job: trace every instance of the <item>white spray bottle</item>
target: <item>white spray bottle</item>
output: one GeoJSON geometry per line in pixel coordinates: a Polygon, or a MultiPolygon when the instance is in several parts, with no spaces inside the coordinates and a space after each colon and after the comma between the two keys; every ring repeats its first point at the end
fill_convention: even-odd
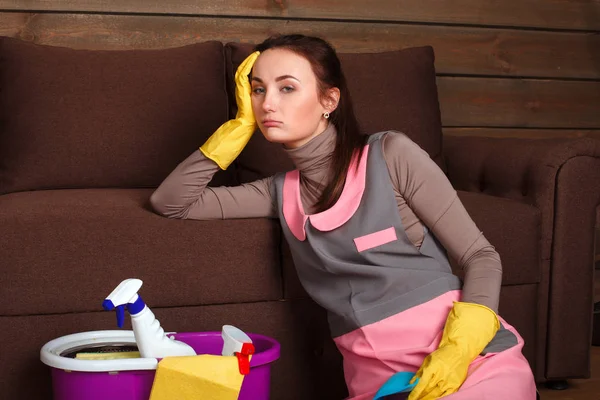
{"type": "Polygon", "coordinates": [[[146,358],[164,358],[170,356],[180,356],[197,355],[192,347],[185,343],[172,339],[165,334],[163,329],[153,313],[145,304],[142,299],[138,294],[143,282],[139,279],[126,279],[119,284],[109,295],[103,302],[103,307],[106,311],[115,309],[117,313],[117,323],[119,327],[123,327],[125,307],[130,312],[133,331],[141,357],[146,358]]]}

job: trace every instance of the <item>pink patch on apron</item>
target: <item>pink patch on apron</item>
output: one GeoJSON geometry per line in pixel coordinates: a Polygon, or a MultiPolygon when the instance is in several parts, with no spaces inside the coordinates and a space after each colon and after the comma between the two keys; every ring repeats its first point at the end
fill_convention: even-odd
{"type": "MultiPolygon", "coordinates": [[[[438,347],[447,316],[453,305],[453,301],[460,301],[461,290],[456,290],[444,294],[436,298],[385,319],[358,329],[334,339],[337,346],[343,357],[345,381],[349,391],[349,400],[361,400],[372,399],[377,391],[392,374],[401,371],[417,372],[425,357],[438,347]]],[[[458,392],[443,398],[450,400],[477,400],[510,398],[512,400],[534,400],[536,396],[535,381],[528,362],[522,354],[523,340],[514,328],[501,318],[502,325],[514,334],[518,341],[517,345],[499,353],[489,353],[484,356],[480,356],[471,363],[467,378],[458,392]]]]}

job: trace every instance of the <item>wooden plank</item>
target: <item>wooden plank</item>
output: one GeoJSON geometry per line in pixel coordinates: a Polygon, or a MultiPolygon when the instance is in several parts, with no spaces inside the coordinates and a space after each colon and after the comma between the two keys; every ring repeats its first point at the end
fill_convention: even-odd
{"type": "MultiPolygon", "coordinates": [[[[569,138],[592,137],[600,140],[600,129],[596,130],[583,130],[561,129],[529,129],[491,128],[443,128],[443,134],[446,136],[460,136],[481,137],[504,138],[548,139],[549,138],[569,138]]],[[[598,251],[600,255],[600,236],[598,242],[599,244],[598,251]]]]}
{"type": "Polygon", "coordinates": [[[556,78],[581,78],[600,79],[600,36],[586,33],[546,32],[516,30],[417,25],[299,21],[189,17],[63,14],[0,13],[0,35],[20,38],[37,43],[78,48],[103,49],[159,48],[180,46],[206,40],[213,40],[257,43],[274,33],[302,33],[311,35],[317,32],[332,43],[339,52],[373,52],[394,50],[414,46],[432,45],[436,53],[436,70],[442,74],[456,74],[556,78]]]}
{"type": "Polygon", "coordinates": [[[259,17],[274,17],[290,19],[298,18],[348,20],[366,20],[434,23],[469,25],[511,26],[555,29],[600,30],[600,0],[511,0],[449,0],[445,1],[433,0],[384,0],[369,3],[362,0],[332,0],[324,1],[302,0],[173,0],[166,2],[139,0],[30,0],[26,1],[0,0],[0,10],[79,12],[172,14],[259,17]]]}
{"type": "MultiPolygon", "coordinates": [[[[548,81],[525,79],[442,77],[437,78],[444,126],[465,127],[474,126],[549,128],[600,128],[600,82],[562,81],[548,81]]],[[[174,34],[169,24],[174,19],[152,16],[146,17],[134,16],[46,15],[10,13],[1,16],[7,23],[0,24],[0,34],[9,33],[38,43],[59,44],[70,44],[74,47],[109,48],[113,45],[117,48],[123,48],[123,37],[130,47],[151,48],[155,42],[147,39],[161,37],[170,42],[172,37],[181,37],[181,44],[213,39],[241,41],[244,30],[238,25],[232,29],[220,19],[189,18],[184,20],[192,26],[179,30],[180,34],[174,34]],[[221,38],[214,36],[219,30],[224,32],[221,38]],[[157,25],[159,17],[162,24],[157,25]]],[[[438,56],[439,72],[452,72],[451,61],[442,62],[438,56]]],[[[339,41],[345,36],[341,33],[333,38],[339,41]]],[[[356,39],[346,45],[360,42],[356,39]]],[[[476,74],[478,70],[465,70],[476,74]]],[[[333,26],[330,35],[336,34],[333,26]]],[[[448,50],[441,54],[450,54],[448,50]]],[[[356,30],[358,36],[362,31],[356,30]]],[[[182,22],[176,22],[177,27],[182,22]]],[[[357,24],[362,26],[371,24],[357,24]]]]}
{"type": "Polygon", "coordinates": [[[438,91],[443,125],[447,127],[513,127],[536,128],[573,128],[596,129],[600,128],[600,82],[557,81],[545,80],[488,78],[438,77],[438,91]]]}

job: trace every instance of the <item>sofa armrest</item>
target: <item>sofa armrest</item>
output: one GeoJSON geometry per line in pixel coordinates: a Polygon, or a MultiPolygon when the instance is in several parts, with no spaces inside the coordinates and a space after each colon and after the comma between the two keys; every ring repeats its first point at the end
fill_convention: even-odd
{"type": "Polygon", "coordinates": [[[596,210],[600,202],[600,140],[589,138],[533,139],[466,137],[446,136],[444,140],[444,156],[449,179],[457,190],[478,192],[528,203],[538,208],[541,213],[541,256],[545,271],[548,292],[539,299],[542,305],[540,310],[548,313],[546,347],[546,379],[557,379],[589,376],[589,346],[591,342],[591,326],[593,295],[593,257],[596,210]]]}
{"type": "MultiPolygon", "coordinates": [[[[444,141],[444,155],[448,177],[456,189],[471,192],[479,192],[495,196],[521,201],[539,208],[543,215],[542,226],[543,233],[551,233],[555,215],[555,193],[568,187],[558,185],[559,173],[564,166],[591,157],[590,163],[600,162],[600,140],[590,138],[564,139],[535,139],[468,137],[445,136],[444,141]]],[[[545,259],[550,258],[552,235],[543,238],[543,255],[545,259]]],[[[581,183],[588,181],[590,185],[598,186],[596,182],[584,177],[592,171],[580,170],[582,177],[581,183]]],[[[590,209],[589,224],[592,231],[595,218],[596,204],[590,209]]],[[[577,190],[582,196],[586,191],[577,190]]],[[[578,193],[572,193],[576,198],[578,193]]]]}

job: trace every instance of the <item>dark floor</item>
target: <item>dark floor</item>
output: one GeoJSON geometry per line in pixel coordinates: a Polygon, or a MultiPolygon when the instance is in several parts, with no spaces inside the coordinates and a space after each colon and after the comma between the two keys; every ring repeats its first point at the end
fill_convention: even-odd
{"type": "Polygon", "coordinates": [[[590,379],[576,380],[569,381],[570,387],[563,391],[550,390],[542,386],[539,389],[541,400],[600,400],[600,347],[592,347],[592,360],[591,364],[592,376],[590,379]]]}
{"type": "MultiPolygon", "coordinates": [[[[539,388],[541,400],[600,400],[600,347],[593,347],[592,346],[591,378],[583,380],[573,380],[569,381],[570,387],[569,389],[562,391],[549,390],[544,387],[539,388]]],[[[595,284],[594,294],[596,303],[600,301],[600,269],[596,269],[595,284]]]]}

